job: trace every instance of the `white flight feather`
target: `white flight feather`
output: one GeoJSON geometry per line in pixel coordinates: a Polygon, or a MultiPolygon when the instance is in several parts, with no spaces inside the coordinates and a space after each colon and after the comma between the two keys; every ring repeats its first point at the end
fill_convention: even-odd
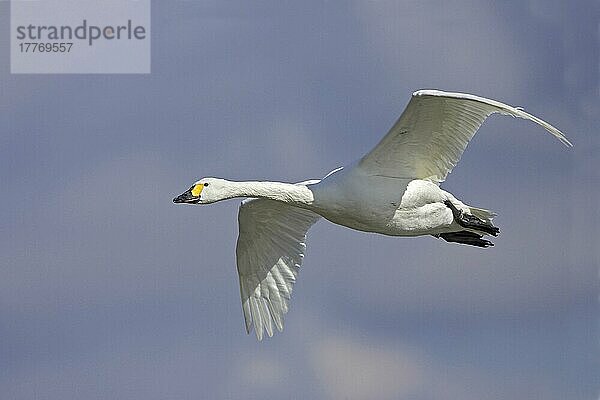
{"type": "Polygon", "coordinates": [[[391,177],[406,178],[428,179],[437,183],[444,181],[447,175],[458,162],[468,143],[488,116],[497,113],[530,120],[543,127],[567,146],[573,146],[562,132],[548,123],[522,110],[497,101],[469,94],[446,92],[435,90],[421,90],[413,93],[411,100],[398,120],[378,145],[360,160],[359,167],[371,174],[391,177]]]}
{"type": "Polygon", "coordinates": [[[273,324],[279,331],[283,331],[284,315],[288,310],[288,304],[305,250],[306,231],[321,217],[311,211],[268,199],[247,199],[242,202],[239,211],[239,235],[236,250],[240,287],[246,329],[249,333],[253,326],[258,339],[262,340],[264,329],[269,336],[273,336],[273,324]]]}

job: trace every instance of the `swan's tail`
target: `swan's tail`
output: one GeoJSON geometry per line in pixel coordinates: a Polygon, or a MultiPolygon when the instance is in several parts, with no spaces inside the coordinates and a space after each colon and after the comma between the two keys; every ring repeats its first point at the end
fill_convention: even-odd
{"type": "Polygon", "coordinates": [[[491,211],[484,209],[468,206],[472,214],[476,217],[482,220],[491,224],[491,222],[493,219],[497,214],[491,211]]]}

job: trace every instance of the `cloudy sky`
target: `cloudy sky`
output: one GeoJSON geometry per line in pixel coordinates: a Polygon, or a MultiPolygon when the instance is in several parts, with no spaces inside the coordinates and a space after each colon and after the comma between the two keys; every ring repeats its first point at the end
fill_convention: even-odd
{"type": "MultiPolygon", "coordinates": [[[[450,1],[154,2],[152,6],[152,73],[148,75],[10,75],[9,57],[0,57],[0,390],[6,399],[251,399],[274,398],[354,399],[598,399],[600,360],[598,333],[598,231],[600,96],[599,78],[600,6],[596,0],[450,1]],[[292,181],[321,177],[333,168],[354,161],[374,145],[403,111],[411,92],[424,87],[468,92],[522,106],[562,129],[576,146],[569,150],[532,123],[499,116],[488,119],[443,187],[466,202],[496,211],[501,234],[489,250],[449,244],[432,238],[391,238],[356,232],[321,221],[309,231],[308,250],[283,332],[260,343],[244,332],[234,255],[238,200],[201,208],[174,206],[171,199],[201,176],[292,181]]],[[[0,1],[0,55],[9,53],[9,3],[0,1]]]]}

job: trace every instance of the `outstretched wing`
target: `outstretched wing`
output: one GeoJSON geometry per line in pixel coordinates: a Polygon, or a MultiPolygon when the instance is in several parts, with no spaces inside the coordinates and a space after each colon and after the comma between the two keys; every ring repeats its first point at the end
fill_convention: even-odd
{"type": "Polygon", "coordinates": [[[239,234],[236,250],[242,304],[246,327],[248,334],[253,326],[258,340],[262,340],[264,329],[269,336],[273,336],[273,324],[279,331],[283,331],[283,316],[288,310],[288,304],[294,283],[304,256],[306,232],[321,217],[313,212],[268,199],[248,199],[243,201],[239,209],[239,234]]]}
{"type": "Polygon", "coordinates": [[[572,146],[562,132],[546,122],[520,109],[492,100],[468,94],[443,92],[435,90],[422,90],[414,92],[407,107],[396,123],[374,149],[360,160],[359,166],[369,174],[393,177],[427,179],[439,183],[445,180],[446,176],[458,162],[468,143],[488,116],[497,113],[527,119],[540,125],[566,145],[572,146]]]}

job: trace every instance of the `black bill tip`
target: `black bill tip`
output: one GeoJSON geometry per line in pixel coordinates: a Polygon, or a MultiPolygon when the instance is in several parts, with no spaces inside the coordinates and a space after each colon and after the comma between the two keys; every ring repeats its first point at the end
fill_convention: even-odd
{"type": "Polygon", "coordinates": [[[174,198],[173,199],[173,203],[179,204],[180,203],[196,204],[200,200],[199,197],[196,197],[191,194],[191,190],[189,190],[174,198]]]}

